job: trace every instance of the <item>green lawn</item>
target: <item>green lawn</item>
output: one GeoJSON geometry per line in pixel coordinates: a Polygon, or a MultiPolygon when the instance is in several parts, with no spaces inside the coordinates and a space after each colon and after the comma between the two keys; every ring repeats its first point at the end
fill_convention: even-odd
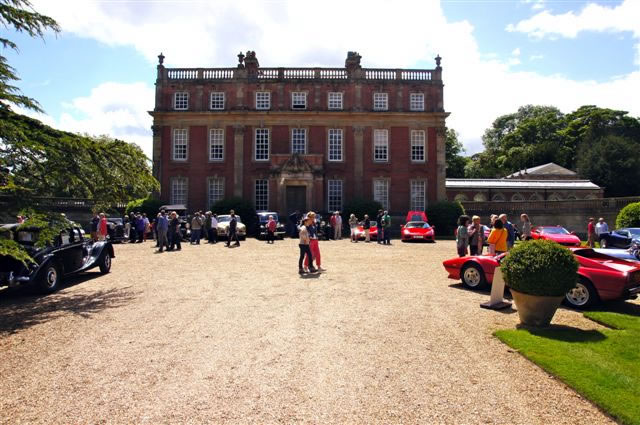
{"type": "Polygon", "coordinates": [[[554,326],[544,329],[524,329],[495,331],[494,335],[548,372],[556,376],[622,423],[640,425],[640,316],[608,312],[586,312],[585,316],[613,329],[583,331],[574,327],[554,326]]]}

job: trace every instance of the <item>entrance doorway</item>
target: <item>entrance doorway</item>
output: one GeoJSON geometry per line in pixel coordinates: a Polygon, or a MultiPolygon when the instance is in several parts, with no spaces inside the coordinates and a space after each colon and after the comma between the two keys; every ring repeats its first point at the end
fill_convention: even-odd
{"type": "Polygon", "coordinates": [[[297,210],[304,214],[307,208],[306,201],[306,186],[286,186],[286,201],[287,215],[297,210]]]}

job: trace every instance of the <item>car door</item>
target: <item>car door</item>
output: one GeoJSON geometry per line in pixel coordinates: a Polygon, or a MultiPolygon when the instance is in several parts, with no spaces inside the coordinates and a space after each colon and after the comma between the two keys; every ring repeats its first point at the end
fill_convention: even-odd
{"type": "Polygon", "coordinates": [[[83,249],[84,241],[78,236],[79,234],[75,229],[70,228],[61,231],[60,236],[56,242],[57,245],[56,256],[63,265],[65,274],[74,273],[82,267],[83,263],[83,249]]]}
{"type": "Polygon", "coordinates": [[[619,229],[612,232],[613,240],[613,246],[620,248],[626,248],[630,245],[631,239],[630,234],[627,230],[619,229]]]}

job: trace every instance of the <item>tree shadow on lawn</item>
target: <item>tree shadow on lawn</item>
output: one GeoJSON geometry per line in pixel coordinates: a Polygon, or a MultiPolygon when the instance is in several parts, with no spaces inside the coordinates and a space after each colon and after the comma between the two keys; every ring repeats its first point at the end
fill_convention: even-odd
{"type": "MultiPolygon", "coordinates": [[[[65,316],[69,314],[78,315],[84,318],[90,318],[94,315],[109,308],[117,308],[125,305],[135,299],[137,294],[129,289],[132,287],[124,287],[90,292],[74,293],[55,293],[47,295],[34,295],[25,288],[15,291],[5,291],[0,294],[0,335],[16,333],[21,330],[65,316]]],[[[91,278],[91,275],[85,275],[73,280],[71,287],[91,278]]]]}
{"type": "Polygon", "coordinates": [[[563,342],[574,343],[579,342],[583,343],[588,342],[597,342],[605,340],[607,337],[606,335],[597,330],[585,330],[571,326],[561,325],[552,325],[542,328],[532,327],[520,324],[515,327],[520,330],[525,330],[534,335],[545,338],[563,342]]]}

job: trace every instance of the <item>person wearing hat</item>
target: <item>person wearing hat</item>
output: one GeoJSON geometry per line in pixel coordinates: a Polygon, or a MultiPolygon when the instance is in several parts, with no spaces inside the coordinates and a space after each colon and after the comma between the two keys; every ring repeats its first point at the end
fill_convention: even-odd
{"type": "Polygon", "coordinates": [[[310,240],[308,228],[312,222],[312,218],[308,214],[303,217],[302,224],[298,227],[299,239],[299,248],[300,252],[298,266],[299,264],[299,274],[303,276],[306,272],[303,267],[303,261],[306,255],[309,259],[309,272],[312,273],[318,272],[313,265],[313,255],[310,248],[310,240]]]}

